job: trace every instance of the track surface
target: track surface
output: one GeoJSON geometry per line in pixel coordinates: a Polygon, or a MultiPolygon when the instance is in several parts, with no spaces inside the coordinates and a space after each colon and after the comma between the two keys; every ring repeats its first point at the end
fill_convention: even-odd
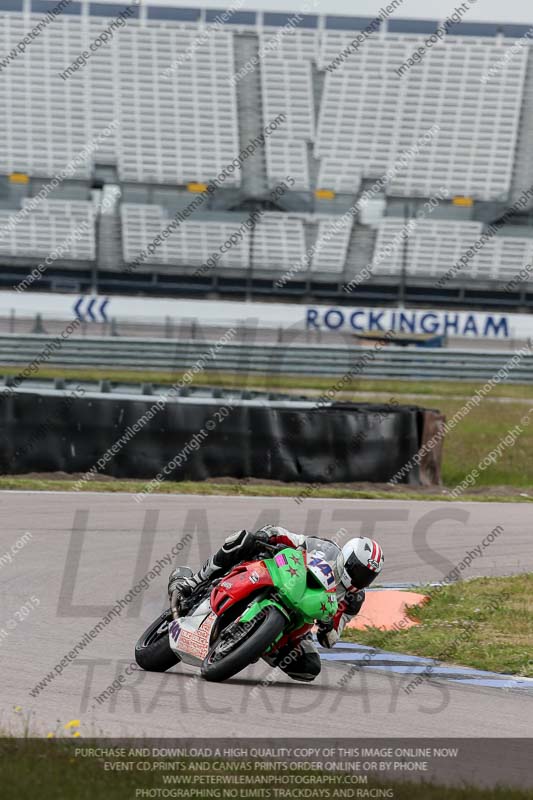
{"type": "Polygon", "coordinates": [[[297,684],[261,663],[222,686],[199,681],[193,668],[179,666],[165,675],[134,672],[120,691],[99,705],[95,699],[132,660],[135,641],[150,621],[163,609],[168,565],[146,591],[109,625],[35,698],[28,693],[131,587],[187,533],[193,538],[175,562],[198,565],[229,533],[241,527],[255,528],[267,522],[280,523],[294,530],[331,537],[344,527],[338,542],[357,534],[378,535],[387,557],[383,581],[440,580],[499,523],[505,532],[474,561],[464,576],[508,574],[533,570],[533,541],[531,537],[531,506],[516,504],[443,504],[403,501],[307,500],[300,506],[291,499],[157,496],[138,506],[130,495],[4,492],[0,496],[1,517],[0,556],[27,530],[34,538],[0,567],[0,614],[2,677],[0,684],[0,726],[20,732],[24,715],[31,713],[31,731],[44,734],[73,719],[79,719],[81,735],[225,736],[400,736],[515,737],[531,735],[532,697],[499,690],[426,682],[409,695],[402,689],[412,679],[362,670],[349,674],[350,665],[324,661],[321,677],[312,685],[297,684]],[[7,624],[33,595],[41,604],[14,627],[7,624]],[[273,685],[260,684],[267,676],[273,685]],[[349,673],[343,688],[338,683],[349,673]]]}

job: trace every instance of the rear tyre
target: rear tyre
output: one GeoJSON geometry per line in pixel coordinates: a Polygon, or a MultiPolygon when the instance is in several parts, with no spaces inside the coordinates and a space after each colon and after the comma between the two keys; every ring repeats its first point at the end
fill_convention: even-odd
{"type": "Polygon", "coordinates": [[[251,627],[248,634],[245,629],[246,626],[236,621],[231,623],[222,632],[217,641],[204,660],[201,670],[202,677],[208,681],[219,682],[229,679],[260,658],[268,647],[272,644],[283,631],[287,622],[286,618],[275,606],[269,606],[256,624],[246,623],[251,627]],[[231,643],[232,635],[237,637],[233,649],[231,643]]]}
{"type": "Polygon", "coordinates": [[[147,671],[164,672],[179,662],[179,657],[170,649],[168,628],[172,617],[170,610],[167,610],[151,624],[138,641],[135,647],[135,660],[142,669],[147,671]]]}

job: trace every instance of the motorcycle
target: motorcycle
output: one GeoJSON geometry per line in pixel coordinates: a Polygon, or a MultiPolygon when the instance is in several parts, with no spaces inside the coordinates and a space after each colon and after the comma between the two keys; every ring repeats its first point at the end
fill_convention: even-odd
{"type": "MultiPolygon", "coordinates": [[[[135,660],[143,670],[165,672],[180,661],[200,668],[202,677],[208,681],[220,682],[229,679],[262,657],[268,657],[289,634],[297,630],[303,634],[311,630],[315,622],[329,620],[337,611],[336,589],[342,567],[342,553],[334,543],[312,538],[307,539],[304,550],[266,545],[258,560],[240,563],[228,574],[196,590],[191,597],[181,601],[176,620],[170,609],[163,612],[141,636],[135,647],[135,660]]],[[[179,571],[182,577],[193,575],[190,569],[183,567],[179,571]]]]}

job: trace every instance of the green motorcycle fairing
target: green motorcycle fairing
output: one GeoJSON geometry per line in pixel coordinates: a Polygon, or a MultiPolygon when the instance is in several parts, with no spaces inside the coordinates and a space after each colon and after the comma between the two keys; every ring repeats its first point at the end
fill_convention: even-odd
{"type": "Polygon", "coordinates": [[[276,606],[296,628],[319,621],[326,621],[335,615],[338,609],[335,583],[331,566],[322,559],[295,549],[285,548],[271,558],[263,560],[276,589],[276,596],[263,598],[252,603],[238,620],[243,623],[250,622],[268,606],[276,606]],[[323,575],[325,584],[331,584],[331,588],[326,589],[306,566],[306,558],[310,560],[315,572],[323,575]]]}

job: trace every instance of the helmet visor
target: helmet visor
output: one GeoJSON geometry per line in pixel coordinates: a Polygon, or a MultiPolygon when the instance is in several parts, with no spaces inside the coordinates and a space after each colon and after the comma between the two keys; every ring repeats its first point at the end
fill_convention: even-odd
{"type": "Polygon", "coordinates": [[[357,589],[363,589],[368,587],[377,577],[378,573],[361,564],[361,563],[353,553],[345,564],[345,570],[349,577],[352,585],[357,589]]]}

